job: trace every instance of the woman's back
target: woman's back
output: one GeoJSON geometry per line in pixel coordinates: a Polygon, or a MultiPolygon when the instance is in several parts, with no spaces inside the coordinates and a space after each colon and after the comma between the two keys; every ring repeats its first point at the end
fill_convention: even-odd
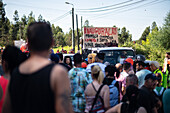
{"type": "MultiPolygon", "coordinates": [[[[95,98],[95,96],[101,85],[97,84],[99,83],[94,82],[93,83],[88,85],[86,88],[85,92],[86,102],[86,108],[85,112],[89,112],[91,109],[93,102],[95,98]]],[[[99,96],[100,96],[97,100],[93,108],[94,108],[93,110],[101,108],[101,109],[108,108],[110,106],[109,101],[109,87],[106,85],[104,85],[101,90],[99,96]],[[103,104],[102,102],[103,100],[103,104]],[[104,103],[104,107],[103,105],[104,103]]]]}
{"type": "Polygon", "coordinates": [[[125,103],[120,103],[107,111],[106,113],[147,113],[146,109],[143,107],[139,107],[133,112],[128,112],[128,103],[127,103],[123,102],[125,103]]]}

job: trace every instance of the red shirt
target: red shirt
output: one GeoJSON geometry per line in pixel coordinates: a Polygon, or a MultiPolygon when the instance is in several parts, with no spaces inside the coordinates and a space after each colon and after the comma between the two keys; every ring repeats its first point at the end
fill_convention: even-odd
{"type": "Polygon", "coordinates": [[[0,101],[0,113],[2,112],[2,108],[4,100],[7,87],[8,81],[8,79],[7,79],[2,76],[0,76],[0,86],[2,87],[3,93],[2,99],[0,101]]]}

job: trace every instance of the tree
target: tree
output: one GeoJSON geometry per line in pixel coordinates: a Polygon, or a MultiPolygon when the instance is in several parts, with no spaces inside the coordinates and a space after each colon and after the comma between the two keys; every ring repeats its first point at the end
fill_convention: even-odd
{"type": "Polygon", "coordinates": [[[38,16],[38,22],[45,22],[45,18],[44,20],[41,14],[38,16]]]}
{"type": "Polygon", "coordinates": [[[66,44],[64,40],[65,39],[64,34],[63,32],[58,32],[55,38],[56,42],[57,45],[58,43],[58,47],[60,45],[61,46],[65,46],[66,44]]]}
{"type": "Polygon", "coordinates": [[[146,41],[146,37],[149,35],[150,31],[150,26],[149,26],[147,27],[146,27],[143,33],[142,34],[142,35],[139,40],[141,41],[142,40],[146,41]]]}
{"type": "Polygon", "coordinates": [[[18,38],[16,37],[18,37],[20,32],[19,31],[20,24],[19,20],[20,22],[18,12],[16,9],[13,16],[14,24],[14,33],[13,40],[17,40],[18,38]]]}
{"type": "Polygon", "coordinates": [[[6,15],[5,11],[4,6],[5,8],[5,4],[3,4],[2,0],[0,2],[0,38],[2,38],[3,37],[5,32],[4,28],[4,24],[6,20],[5,17],[5,13],[6,15]]]}
{"type": "Polygon", "coordinates": [[[164,21],[163,27],[160,29],[159,34],[155,39],[161,46],[167,50],[170,49],[170,13],[169,11],[164,21]]]}
{"type": "Polygon", "coordinates": [[[158,32],[158,28],[156,23],[155,20],[152,24],[152,31],[156,29],[158,32]]]}
{"type": "Polygon", "coordinates": [[[123,44],[127,41],[132,41],[132,36],[129,32],[128,29],[126,32],[126,27],[124,27],[121,29],[121,33],[119,37],[118,38],[120,44],[123,44]]]}
{"type": "Polygon", "coordinates": [[[28,17],[28,25],[33,22],[35,22],[35,16],[34,16],[32,11],[31,11],[28,17]]]}
{"type": "Polygon", "coordinates": [[[89,25],[89,21],[87,19],[84,23],[84,27],[91,27],[89,25]]]}

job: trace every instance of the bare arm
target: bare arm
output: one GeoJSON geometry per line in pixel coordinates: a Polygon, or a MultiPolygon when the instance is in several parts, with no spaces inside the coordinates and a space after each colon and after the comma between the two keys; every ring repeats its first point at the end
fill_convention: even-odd
{"type": "Polygon", "coordinates": [[[158,113],[156,108],[155,106],[152,110],[152,113],[158,113]]]}
{"type": "Polygon", "coordinates": [[[106,110],[110,108],[110,93],[109,88],[106,84],[103,89],[104,89],[104,106],[106,109],[106,110]]]}
{"type": "Polygon", "coordinates": [[[120,103],[118,104],[107,111],[105,112],[108,113],[120,113],[120,110],[122,103],[120,103]]]}
{"type": "Polygon", "coordinates": [[[51,81],[51,86],[54,92],[55,96],[55,109],[56,113],[73,113],[72,106],[70,100],[70,84],[67,72],[63,67],[59,66],[55,66],[52,72],[51,81]]]}
{"type": "Polygon", "coordinates": [[[137,113],[147,113],[146,109],[144,107],[140,107],[137,113]]]}
{"type": "Polygon", "coordinates": [[[9,88],[9,84],[6,91],[6,93],[5,98],[2,110],[2,113],[12,113],[11,100],[10,101],[9,88]]]}

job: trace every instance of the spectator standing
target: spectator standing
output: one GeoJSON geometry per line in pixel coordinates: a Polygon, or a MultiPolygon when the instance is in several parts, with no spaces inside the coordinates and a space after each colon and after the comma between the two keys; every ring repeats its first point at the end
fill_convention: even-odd
{"type": "Polygon", "coordinates": [[[154,74],[159,73],[161,74],[162,78],[161,85],[163,85],[163,78],[164,80],[163,76],[163,72],[162,74],[161,70],[159,70],[159,63],[156,61],[151,61],[150,66],[151,70],[154,74]]]}
{"type": "MultiPolygon", "coordinates": [[[[155,89],[154,88],[154,93],[157,98],[159,98],[159,99],[161,102],[162,104],[162,97],[165,90],[165,88],[161,86],[161,80],[162,78],[160,73],[156,73],[156,75],[158,79],[157,78],[158,83],[155,89]]],[[[163,110],[163,106],[162,106],[158,109],[158,113],[164,113],[163,110]]]]}
{"type": "Polygon", "coordinates": [[[104,64],[103,63],[105,55],[104,53],[97,53],[96,57],[95,58],[95,62],[88,65],[86,69],[87,73],[88,71],[90,75],[91,73],[91,67],[95,65],[99,65],[105,76],[105,69],[106,65],[104,64]]]}
{"type": "Polygon", "coordinates": [[[16,47],[15,46],[11,46],[7,45],[2,54],[2,66],[4,73],[4,75],[2,76],[0,76],[0,86],[2,89],[0,93],[2,94],[2,99],[0,99],[0,113],[2,112],[2,106],[5,98],[6,88],[8,84],[9,78],[10,80],[10,75],[11,75],[13,70],[23,62],[27,59],[27,57],[25,53],[22,53],[22,51],[16,47]]]}
{"type": "Polygon", "coordinates": [[[131,85],[127,87],[126,91],[127,99],[129,99],[125,102],[123,102],[108,110],[106,113],[147,113],[145,108],[140,106],[138,103],[137,99],[139,91],[139,90],[136,86],[132,85],[131,85]]]}
{"type": "MultiPolygon", "coordinates": [[[[136,75],[134,74],[129,74],[126,79],[126,87],[130,86],[131,85],[138,87],[138,79],[136,75]]],[[[128,101],[127,95],[125,94],[122,99],[122,102],[124,102],[128,101]]]]}
{"type": "Polygon", "coordinates": [[[89,83],[90,79],[88,72],[87,73],[85,69],[81,67],[82,60],[82,56],[78,53],[73,56],[75,68],[72,68],[69,72],[70,83],[71,89],[71,96],[72,104],[74,112],[79,113],[80,113],[84,112],[86,104],[84,92],[86,87],[89,83]]]}
{"type": "Polygon", "coordinates": [[[96,54],[94,53],[92,53],[88,55],[88,64],[94,63],[95,62],[95,58],[96,54]]]}
{"type": "Polygon", "coordinates": [[[147,111],[147,113],[157,113],[156,104],[158,102],[156,98],[153,93],[153,89],[155,89],[152,87],[155,87],[157,80],[156,76],[152,73],[147,75],[146,75],[145,79],[145,83],[144,84],[141,88],[140,90],[138,99],[139,105],[144,107],[147,111]]]}
{"type": "Polygon", "coordinates": [[[66,68],[68,72],[70,69],[71,71],[71,66],[70,68],[67,64],[63,63],[63,54],[62,53],[58,53],[59,59],[59,64],[66,68]]]}
{"type": "Polygon", "coordinates": [[[144,80],[146,75],[150,73],[152,73],[152,72],[146,69],[145,68],[145,63],[141,61],[137,61],[136,64],[136,72],[137,70],[136,75],[138,78],[138,84],[140,89],[144,84],[145,82],[145,80],[144,80]]]}
{"type": "Polygon", "coordinates": [[[100,111],[100,113],[104,113],[105,111],[105,110],[109,109],[110,105],[109,98],[110,94],[109,96],[109,87],[106,85],[102,84],[104,77],[103,71],[101,69],[98,65],[94,65],[93,67],[92,65],[91,72],[92,72],[91,75],[93,79],[93,82],[87,86],[85,91],[86,103],[86,107],[85,112],[90,112],[95,113],[100,111]]]}
{"type": "MultiPolygon", "coordinates": [[[[123,73],[122,71],[120,75],[122,79],[121,83],[122,81],[122,89],[121,89],[123,93],[123,96],[125,94],[126,86],[126,77],[127,77],[129,72],[131,69],[131,64],[127,62],[124,62],[123,67],[123,73]]],[[[121,96],[120,99],[121,101],[121,96]]]]}
{"type": "Polygon", "coordinates": [[[59,58],[58,54],[51,53],[53,54],[50,55],[50,59],[53,63],[58,64],[59,62],[59,58]]]}
{"type": "Polygon", "coordinates": [[[169,99],[170,95],[170,89],[168,89],[170,88],[166,89],[163,95],[162,101],[163,99],[163,105],[164,113],[170,113],[170,97],[169,99]]]}
{"type": "Polygon", "coordinates": [[[70,91],[69,86],[69,81],[67,73],[67,71],[61,66],[53,64],[52,62],[48,60],[50,47],[51,47],[53,43],[53,39],[52,32],[50,25],[44,22],[35,22],[30,24],[27,30],[28,44],[28,48],[30,51],[30,57],[17,68],[12,73],[9,85],[9,90],[7,90],[6,96],[3,109],[3,113],[57,113],[67,113],[72,112],[72,109],[71,104],[69,100],[70,91]]]}
{"type": "Polygon", "coordinates": [[[64,63],[66,64],[71,68],[73,68],[72,60],[70,56],[65,56],[64,59],[64,63]]]}
{"type": "Polygon", "coordinates": [[[118,104],[119,100],[120,100],[119,97],[119,83],[116,81],[114,76],[116,72],[117,71],[115,67],[111,65],[109,65],[105,68],[105,72],[106,76],[103,82],[103,84],[105,84],[109,86],[110,94],[110,106],[112,107],[118,104]]]}

